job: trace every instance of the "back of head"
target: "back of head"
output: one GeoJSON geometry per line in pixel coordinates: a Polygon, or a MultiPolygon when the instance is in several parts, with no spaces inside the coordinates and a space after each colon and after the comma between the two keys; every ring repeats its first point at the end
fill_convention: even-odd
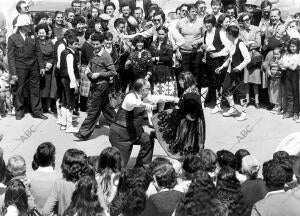
{"type": "Polygon", "coordinates": [[[217,166],[217,157],[216,153],[209,149],[201,149],[198,154],[202,164],[204,166],[204,170],[208,172],[214,172],[217,166]]]}
{"type": "Polygon", "coordinates": [[[273,156],[273,160],[278,161],[280,161],[284,159],[288,159],[289,158],[289,154],[285,151],[278,151],[274,153],[273,156]]]}
{"type": "Polygon", "coordinates": [[[16,206],[19,212],[19,215],[27,215],[28,209],[28,200],[25,186],[20,180],[16,179],[12,180],[7,184],[6,192],[5,193],[4,202],[5,208],[6,208],[11,205],[12,205],[16,206]]]}
{"type": "Polygon", "coordinates": [[[10,157],[7,164],[7,169],[13,177],[24,175],[25,175],[26,171],[26,165],[25,161],[23,157],[19,155],[15,155],[15,156],[10,157]]]}
{"type": "Polygon", "coordinates": [[[47,142],[40,144],[37,149],[35,154],[34,155],[32,165],[33,170],[35,170],[39,167],[43,167],[54,166],[55,158],[55,146],[50,142],[47,142]]]}
{"type": "Polygon", "coordinates": [[[103,150],[100,155],[99,160],[98,172],[100,173],[104,172],[104,170],[108,169],[115,173],[120,172],[121,170],[122,164],[122,160],[120,152],[117,148],[113,147],[108,147],[103,150]]]}
{"type": "Polygon", "coordinates": [[[155,181],[160,188],[165,188],[170,189],[174,188],[177,183],[176,175],[175,170],[172,165],[167,164],[163,164],[155,168],[153,172],[154,178],[155,181]]]}
{"type": "Polygon", "coordinates": [[[242,166],[242,159],[246,156],[251,154],[245,149],[238,149],[240,150],[236,151],[235,155],[236,159],[236,168],[239,172],[242,166]]]}
{"type": "Polygon", "coordinates": [[[244,157],[243,156],[242,163],[242,169],[241,167],[242,173],[246,174],[249,179],[256,179],[259,171],[260,169],[260,165],[257,159],[252,155],[248,155],[244,157]]]}
{"type": "Polygon", "coordinates": [[[138,79],[133,83],[132,88],[132,90],[138,92],[147,84],[147,80],[143,79],[138,79]]]}
{"type": "Polygon", "coordinates": [[[270,191],[281,190],[283,189],[286,181],[286,173],[283,167],[277,162],[273,160],[271,161],[269,161],[267,166],[266,164],[265,168],[264,173],[263,172],[265,183],[266,181],[266,186],[268,187],[270,191]]]}
{"type": "Polygon", "coordinates": [[[153,160],[150,164],[149,167],[149,175],[152,176],[153,176],[153,172],[155,168],[163,164],[167,164],[172,165],[172,164],[168,158],[164,157],[158,157],[154,159],[153,160]]]}
{"type": "Polygon", "coordinates": [[[234,169],[228,166],[224,166],[226,167],[222,167],[218,174],[217,179],[217,189],[231,193],[236,193],[240,192],[241,187],[240,186],[239,180],[236,177],[234,169]]]}
{"type": "Polygon", "coordinates": [[[231,35],[233,38],[238,38],[239,34],[239,27],[238,27],[234,25],[229,25],[226,30],[227,34],[231,35]]]}
{"type": "Polygon", "coordinates": [[[199,170],[204,170],[204,167],[201,160],[199,156],[193,155],[188,155],[184,160],[182,168],[183,168],[185,175],[186,178],[188,179],[192,179],[194,174],[199,170]]]}
{"type": "Polygon", "coordinates": [[[145,191],[144,191],[140,189],[134,189],[129,192],[124,205],[123,216],[138,216],[142,213],[145,208],[146,204],[146,196],[145,191]]]}
{"type": "Polygon", "coordinates": [[[82,151],[77,149],[70,149],[65,152],[61,166],[62,174],[63,172],[63,177],[68,181],[76,182],[77,181],[82,177],[88,175],[90,172],[90,168],[87,163],[87,158],[86,154],[82,151]]]}
{"type": "Polygon", "coordinates": [[[218,162],[221,168],[225,166],[228,166],[232,168],[232,169],[236,169],[236,159],[235,155],[231,152],[227,150],[221,150],[217,152],[217,154],[218,162]]]}
{"type": "Polygon", "coordinates": [[[146,191],[147,190],[150,183],[150,178],[149,180],[148,174],[145,169],[141,168],[131,168],[133,169],[128,169],[123,172],[120,177],[119,182],[118,189],[118,193],[126,193],[130,190],[132,189],[139,188],[142,190],[146,191]]]}

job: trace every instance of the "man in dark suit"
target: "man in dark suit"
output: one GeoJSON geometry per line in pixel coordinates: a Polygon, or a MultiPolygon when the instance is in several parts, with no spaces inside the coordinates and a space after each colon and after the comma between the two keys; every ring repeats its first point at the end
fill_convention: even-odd
{"type": "Polygon", "coordinates": [[[21,120],[24,116],[24,89],[25,85],[29,85],[29,95],[31,107],[32,114],[34,118],[47,119],[47,117],[42,114],[42,110],[40,96],[40,74],[43,76],[45,73],[44,69],[39,70],[39,68],[43,68],[41,51],[38,44],[37,38],[31,33],[32,27],[31,17],[26,14],[20,14],[16,22],[17,32],[11,35],[8,40],[8,58],[9,70],[13,80],[17,80],[17,89],[14,102],[15,107],[16,111],[16,119],[21,120]]]}
{"type": "Polygon", "coordinates": [[[119,0],[120,9],[124,4],[129,4],[131,11],[134,11],[135,8],[138,7],[142,8],[145,14],[145,17],[148,17],[148,10],[151,4],[151,0],[119,0]]]}

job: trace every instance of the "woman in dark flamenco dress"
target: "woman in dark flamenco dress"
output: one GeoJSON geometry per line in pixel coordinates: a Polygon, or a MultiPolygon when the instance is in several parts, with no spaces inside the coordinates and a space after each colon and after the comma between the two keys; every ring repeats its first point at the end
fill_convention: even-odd
{"type": "Polygon", "coordinates": [[[194,155],[204,148],[205,138],[205,122],[204,115],[201,104],[201,95],[197,87],[197,84],[191,72],[182,72],[178,78],[180,86],[184,91],[179,103],[179,109],[165,110],[155,115],[152,120],[158,141],[168,156],[174,159],[181,160],[187,155],[194,155]]]}

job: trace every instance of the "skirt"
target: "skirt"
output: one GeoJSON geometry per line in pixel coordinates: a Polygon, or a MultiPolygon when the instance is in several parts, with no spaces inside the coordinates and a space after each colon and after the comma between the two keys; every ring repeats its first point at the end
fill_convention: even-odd
{"type": "Polygon", "coordinates": [[[251,69],[245,68],[244,73],[244,83],[260,84],[262,83],[261,72],[260,68],[255,67],[253,68],[249,68],[251,69]]]}
{"type": "Polygon", "coordinates": [[[178,110],[174,109],[168,109],[170,110],[163,111],[157,114],[152,118],[152,122],[155,130],[158,141],[168,156],[172,158],[177,160],[181,160],[187,155],[193,155],[197,154],[200,150],[204,148],[205,136],[205,124],[204,119],[198,118],[194,121],[187,120],[184,115],[183,117],[178,110]]]}
{"type": "Polygon", "coordinates": [[[270,103],[277,105],[280,105],[281,103],[281,93],[280,78],[276,79],[277,78],[271,78],[269,82],[269,89],[268,87],[269,97],[270,103]]]}

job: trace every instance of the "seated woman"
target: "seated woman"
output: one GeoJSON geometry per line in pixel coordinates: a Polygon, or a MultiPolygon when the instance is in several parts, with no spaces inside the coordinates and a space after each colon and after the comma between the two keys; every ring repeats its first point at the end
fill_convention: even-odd
{"type": "Polygon", "coordinates": [[[156,133],[157,138],[162,147],[166,152],[169,157],[179,160],[183,158],[185,155],[196,154],[202,149],[204,148],[205,138],[205,122],[204,115],[201,104],[201,96],[197,87],[195,79],[191,72],[182,72],[178,78],[180,86],[184,91],[179,103],[179,109],[168,110],[158,113],[152,120],[156,133]]]}
{"type": "Polygon", "coordinates": [[[155,168],[153,178],[155,182],[156,187],[159,192],[156,194],[152,195],[148,198],[144,212],[140,215],[147,216],[171,216],[175,209],[177,204],[180,200],[183,197],[184,193],[177,191],[173,189],[177,183],[176,175],[175,170],[172,165],[167,164],[163,164],[155,168]]]}

